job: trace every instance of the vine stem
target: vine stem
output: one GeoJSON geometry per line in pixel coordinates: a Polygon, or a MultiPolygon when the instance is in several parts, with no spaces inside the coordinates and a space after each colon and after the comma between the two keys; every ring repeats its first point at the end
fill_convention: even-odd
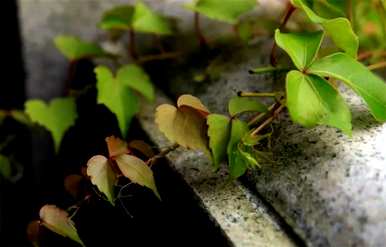
{"type": "Polygon", "coordinates": [[[175,144],[163,150],[158,154],[147,160],[149,161],[145,162],[150,166],[152,166],[156,160],[164,157],[169,153],[177,149],[180,146],[177,144],[175,144]]]}
{"type": "Polygon", "coordinates": [[[138,59],[138,63],[141,64],[152,61],[159,60],[172,59],[178,57],[183,53],[180,52],[165,52],[163,53],[154,55],[150,55],[142,56],[142,57],[138,59]]]}
{"type": "Polygon", "coordinates": [[[281,104],[280,104],[278,108],[275,110],[274,111],[272,115],[268,118],[260,125],[251,133],[251,136],[255,136],[256,135],[266,127],[270,124],[272,123],[272,122],[285,107],[285,105],[281,104]]]}
{"type": "Polygon", "coordinates": [[[280,93],[276,92],[266,92],[262,93],[254,92],[238,92],[238,96],[241,97],[275,97],[280,93]]]}
{"type": "Polygon", "coordinates": [[[375,70],[383,68],[386,68],[386,61],[381,61],[383,62],[376,63],[368,66],[368,69],[371,70],[375,70]]]}
{"type": "Polygon", "coordinates": [[[207,47],[208,43],[206,39],[201,30],[200,18],[200,14],[197,12],[195,12],[194,15],[194,24],[195,32],[199,41],[200,46],[203,47],[207,47]]]}
{"type": "MultiPolygon", "coordinates": [[[[279,31],[280,30],[285,27],[285,26],[292,15],[293,13],[296,9],[291,3],[292,2],[288,1],[285,13],[281,21],[281,23],[279,27],[279,31]]],[[[270,62],[272,66],[276,67],[277,63],[276,54],[277,45],[275,41],[274,43],[271,50],[270,58],[270,62]]]]}
{"type": "Polygon", "coordinates": [[[138,56],[136,48],[135,35],[135,34],[134,30],[130,29],[129,32],[129,40],[128,49],[129,55],[132,59],[137,60],[138,56]]]}

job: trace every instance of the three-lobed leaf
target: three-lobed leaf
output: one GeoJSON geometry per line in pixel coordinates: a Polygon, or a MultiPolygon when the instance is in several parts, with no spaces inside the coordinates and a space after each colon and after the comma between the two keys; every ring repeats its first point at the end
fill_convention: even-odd
{"type": "Polygon", "coordinates": [[[109,202],[113,205],[115,204],[114,201],[115,197],[114,192],[114,187],[116,183],[117,179],[116,175],[113,170],[107,158],[101,155],[96,155],[90,159],[87,163],[87,175],[90,177],[92,184],[96,185],[99,190],[106,196],[109,202]]]}
{"type": "Polygon", "coordinates": [[[75,227],[75,223],[70,219],[67,212],[59,208],[54,205],[44,205],[40,210],[39,214],[43,225],[50,230],[64,237],[67,237],[77,242],[83,246],[85,246],[79,236],[75,227]]]}
{"type": "Polygon", "coordinates": [[[198,149],[208,154],[209,154],[208,146],[208,142],[206,134],[206,117],[209,113],[205,106],[200,101],[200,100],[190,95],[181,95],[177,102],[177,107],[168,104],[164,104],[157,107],[155,119],[159,129],[170,141],[175,142],[183,147],[193,149],[198,149]]]}
{"type": "Polygon", "coordinates": [[[186,7],[211,18],[214,19],[232,24],[236,24],[240,16],[253,9],[256,5],[256,0],[240,0],[236,1],[232,0],[198,0],[193,3],[186,5],[186,7]]]}
{"type": "Polygon", "coordinates": [[[112,158],[113,158],[120,155],[129,153],[131,151],[129,151],[127,143],[119,138],[118,138],[114,136],[112,136],[105,138],[105,139],[108,149],[109,157],[112,158]]]}
{"type": "Polygon", "coordinates": [[[265,112],[267,111],[267,107],[263,104],[255,100],[244,97],[240,97],[236,96],[231,99],[228,104],[228,110],[231,116],[234,116],[241,113],[248,112],[265,112]]]}
{"type": "Polygon", "coordinates": [[[58,150],[61,141],[67,129],[73,125],[77,116],[75,99],[70,97],[65,98],[57,98],[53,100],[48,104],[47,104],[41,100],[28,100],[25,104],[25,111],[33,122],[36,122],[44,127],[50,131],[52,135],[54,142],[56,150],[58,150]]]}
{"type": "Polygon", "coordinates": [[[222,161],[226,159],[227,155],[227,145],[229,140],[231,127],[229,118],[225,116],[217,114],[210,114],[207,118],[208,130],[209,142],[209,146],[211,151],[213,164],[216,169],[218,169],[222,161]]]}
{"type": "Polygon", "coordinates": [[[307,127],[312,127],[319,124],[323,124],[339,128],[348,135],[351,135],[351,113],[344,100],[338,92],[326,81],[320,77],[315,75],[307,75],[295,70],[288,73],[286,81],[287,101],[287,106],[291,117],[293,121],[301,124],[307,127]]]}
{"type": "Polygon", "coordinates": [[[116,78],[106,66],[98,66],[95,70],[97,79],[98,99],[98,103],[103,104],[112,112],[116,115],[119,125],[121,131],[124,136],[126,135],[129,125],[132,119],[139,110],[139,104],[138,99],[132,90],[133,89],[140,92],[148,99],[153,99],[154,95],[154,90],[149,80],[144,71],[134,65],[127,65],[119,68],[116,78]]]}
{"type": "Polygon", "coordinates": [[[357,37],[352,28],[350,21],[346,18],[340,17],[332,19],[327,19],[320,16],[316,13],[314,11],[310,5],[310,1],[312,3],[315,1],[299,0],[291,0],[293,5],[303,10],[311,21],[318,24],[322,25],[328,36],[330,36],[336,45],[338,47],[354,58],[356,58],[359,45],[358,37],[357,37]]]}
{"type": "Polygon", "coordinates": [[[377,120],[382,121],[386,121],[386,85],[384,81],[373,73],[363,65],[345,53],[336,53],[318,60],[311,65],[309,69],[309,73],[313,73],[322,77],[333,77],[342,81],[350,87],[365,100],[368,106],[370,111],[377,120]]]}
{"type": "Polygon", "coordinates": [[[315,60],[323,40],[323,32],[319,31],[318,32],[298,33],[281,33],[278,28],[275,32],[275,40],[279,47],[286,51],[291,58],[296,67],[300,70],[304,70],[315,60]]]}
{"type": "Polygon", "coordinates": [[[78,37],[66,35],[60,35],[55,37],[54,42],[57,48],[65,57],[71,61],[78,60],[83,58],[96,57],[100,57],[108,55],[99,45],[91,42],[87,42],[80,39],[78,37]]]}
{"type": "Polygon", "coordinates": [[[173,33],[171,26],[168,20],[164,17],[156,13],[143,3],[142,2],[138,2],[135,7],[133,18],[133,22],[132,26],[134,30],[140,32],[151,33],[161,35],[169,35],[173,33]]]}
{"type": "Polygon", "coordinates": [[[151,189],[160,200],[161,198],[156,187],[155,181],[154,179],[153,172],[150,168],[145,162],[140,159],[136,157],[131,155],[124,154],[120,155],[115,159],[119,168],[124,176],[128,178],[133,182],[151,189]]]}

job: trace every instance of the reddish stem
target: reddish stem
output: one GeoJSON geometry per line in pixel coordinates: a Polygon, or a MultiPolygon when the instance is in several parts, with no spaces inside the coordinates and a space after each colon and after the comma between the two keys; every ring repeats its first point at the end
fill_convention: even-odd
{"type": "Polygon", "coordinates": [[[136,48],[135,36],[135,32],[131,29],[129,31],[129,45],[128,49],[129,55],[132,59],[137,60],[138,58],[138,56],[136,48]]]}
{"type": "Polygon", "coordinates": [[[196,34],[199,41],[200,46],[203,47],[207,47],[208,42],[207,41],[201,30],[200,20],[200,16],[198,12],[195,12],[194,17],[194,25],[196,34]]]}

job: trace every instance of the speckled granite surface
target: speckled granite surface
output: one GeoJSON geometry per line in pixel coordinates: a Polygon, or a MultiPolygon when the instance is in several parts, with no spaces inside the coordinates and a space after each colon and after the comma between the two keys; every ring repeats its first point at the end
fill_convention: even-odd
{"type": "MultiPolygon", "coordinates": [[[[166,156],[170,161],[171,166],[179,172],[183,178],[191,187],[197,195],[203,207],[207,210],[208,214],[223,230],[234,245],[238,247],[247,247],[264,246],[268,247],[277,246],[295,246],[293,240],[284,232],[282,227],[278,223],[276,216],[271,214],[269,209],[258,198],[237,182],[230,182],[224,170],[217,173],[213,172],[212,167],[208,159],[204,154],[197,152],[179,149],[166,156]]],[[[155,103],[147,103],[143,102],[139,119],[142,125],[152,140],[160,147],[165,147],[171,145],[159,131],[154,122],[154,113],[156,106],[162,103],[172,103],[160,93],[155,103]]]]}
{"type": "MultiPolygon", "coordinates": [[[[273,149],[275,161],[273,165],[266,165],[263,169],[249,172],[243,182],[250,188],[254,188],[264,197],[310,246],[386,246],[386,125],[375,122],[360,99],[349,90],[342,87],[341,89],[352,110],[354,131],[351,139],[335,129],[326,127],[307,129],[291,122],[285,112],[280,117],[280,122],[275,123],[275,138],[273,149]]],[[[270,91],[284,83],[281,79],[273,83],[271,76],[248,75],[247,70],[262,64],[268,64],[267,60],[260,60],[269,49],[269,42],[263,41],[248,48],[234,49],[221,59],[222,63],[217,69],[221,76],[216,80],[203,85],[188,80],[186,75],[172,79],[168,87],[173,94],[191,93],[202,99],[212,112],[225,112],[228,99],[240,90],[249,91],[270,91]]]]}

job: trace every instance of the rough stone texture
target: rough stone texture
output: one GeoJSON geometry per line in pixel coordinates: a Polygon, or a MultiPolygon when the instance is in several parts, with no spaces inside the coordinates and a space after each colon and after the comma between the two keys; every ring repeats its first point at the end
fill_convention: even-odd
{"type": "MultiPolygon", "coordinates": [[[[352,138],[346,136],[334,128],[322,127],[307,129],[291,122],[287,114],[281,114],[280,121],[275,124],[275,136],[273,149],[274,165],[265,165],[263,169],[249,172],[243,181],[251,188],[255,188],[264,197],[310,246],[384,246],[386,241],[386,152],[384,148],[386,137],[386,125],[375,122],[361,100],[349,90],[343,87],[341,89],[352,110],[354,128],[352,138]]],[[[171,80],[169,87],[172,94],[192,93],[202,99],[212,112],[225,113],[228,100],[238,91],[269,91],[285,83],[280,79],[274,83],[271,76],[248,75],[247,70],[268,63],[267,59],[260,60],[256,58],[268,58],[270,43],[263,41],[247,48],[234,48],[217,62],[217,70],[221,76],[216,80],[202,84],[186,79],[190,77],[186,75],[171,80]]]]}
{"type": "MultiPolygon", "coordinates": [[[[221,227],[234,246],[247,247],[262,246],[260,247],[283,246],[295,246],[293,240],[285,233],[276,216],[272,214],[262,201],[237,182],[230,182],[224,169],[215,174],[208,159],[204,154],[197,152],[178,149],[167,156],[172,167],[177,170],[194,191],[198,197],[199,201],[206,210],[215,223],[221,227]]],[[[161,94],[159,94],[155,103],[147,103],[143,102],[139,119],[142,125],[152,140],[160,147],[166,147],[172,145],[159,131],[154,121],[154,113],[155,109],[159,104],[166,103],[172,103],[161,94]]]]}

